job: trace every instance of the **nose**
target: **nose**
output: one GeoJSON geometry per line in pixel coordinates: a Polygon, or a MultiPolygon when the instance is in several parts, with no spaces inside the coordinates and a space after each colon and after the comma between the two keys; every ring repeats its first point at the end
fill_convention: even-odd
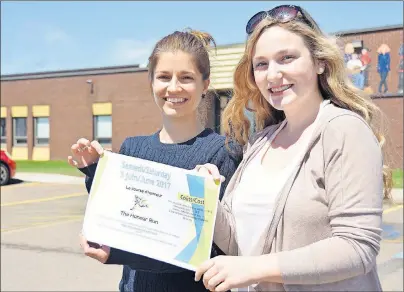
{"type": "Polygon", "coordinates": [[[277,83],[283,76],[283,75],[278,65],[276,64],[269,64],[267,72],[267,81],[271,83],[277,83]]]}
{"type": "Polygon", "coordinates": [[[175,77],[173,77],[170,82],[167,89],[170,92],[177,92],[181,90],[181,86],[180,86],[177,78],[175,77]]]}

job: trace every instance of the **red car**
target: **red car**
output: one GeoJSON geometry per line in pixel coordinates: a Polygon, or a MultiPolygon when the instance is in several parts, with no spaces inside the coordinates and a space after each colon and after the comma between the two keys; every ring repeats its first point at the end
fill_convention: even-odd
{"type": "Polygon", "coordinates": [[[14,177],[16,172],[16,162],[13,160],[8,152],[4,150],[1,150],[0,163],[0,184],[1,186],[5,185],[9,183],[10,179],[14,177]]]}

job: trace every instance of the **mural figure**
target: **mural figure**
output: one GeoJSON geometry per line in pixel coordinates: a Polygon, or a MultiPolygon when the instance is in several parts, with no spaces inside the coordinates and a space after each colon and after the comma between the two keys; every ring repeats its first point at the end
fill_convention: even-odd
{"type": "Polygon", "coordinates": [[[364,67],[363,72],[362,70],[364,77],[364,87],[368,87],[369,85],[369,75],[371,59],[368,48],[363,48],[361,52],[361,54],[360,59],[364,67]]]}
{"type": "Polygon", "coordinates": [[[400,60],[399,63],[399,68],[398,72],[399,72],[398,76],[399,78],[398,87],[398,91],[396,91],[400,94],[403,94],[403,89],[404,77],[403,73],[404,65],[404,61],[403,57],[404,53],[404,44],[401,44],[399,51],[400,60]]]}
{"type": "Polygon", "coordinates": [[[377,49],[378,57],[377,71],[379,74],[381,79],[379,85],[378,92],[382,94],[382,88],[384,84],[384,89],[383,93],[387,93],[388,89],[387,82],[387,77],[390,70],[390,49],[388,45],[387,44],[383,44],[377,49]]]}
{"type": "Polygon", "coordinates": [[[347,67],[349,76],[352,82],[355,86],[356,87],[362,90],[364,89],[364,83],[365,79],[363,73],[364,67],[360,59],[359,60],[359,55],[355,53],[351,54],[351,58],[347,63],[347,67]]]}
{"type": "Polygon", "coordinates": [[[354,47],[352,43],[348,43],[345,45],[344,54],[344,59],[346,65],[352,58],[352,54],[354,53],[354,47]]]}

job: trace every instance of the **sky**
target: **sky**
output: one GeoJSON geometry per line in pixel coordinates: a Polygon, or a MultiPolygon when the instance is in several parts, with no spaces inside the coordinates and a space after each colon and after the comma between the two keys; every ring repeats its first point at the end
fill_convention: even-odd
{"type": "Polygon", "coordinates": [[[154,45],[159,39],[176,30],[182,30],[188,27],[208,32],[213,35],[218,46],[245,42],[245,25],[251,16],[262,10],[267,10],[281,4],[291,4],[300,5],[308,11],[326,33],[348,30],[399,24],[403,24],[403,1],[294,1],[288,2],[276,1],[152,1],[25,1],[1,1],[1,75],[9,74],[74,69],[135,64],[145,65],[154,45]]]}

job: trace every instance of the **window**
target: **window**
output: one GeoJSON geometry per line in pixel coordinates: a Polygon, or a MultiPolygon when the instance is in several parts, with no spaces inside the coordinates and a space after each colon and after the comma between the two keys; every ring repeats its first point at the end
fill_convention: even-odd
{"type": "Polygon", "coordinates": [[[37,117],[35,118],[34,119],[34,145],[37,146],[49,145],[50,128],[49,127],[49,118],[47,117],[37,117]]]}
{"type": "Polygon", "coordinates": [[[110,144],[112,143],[112,119],[111,115],[97,115],[95,116],[94,117],[94,139],[98,141],[101,145],[110,144]]]}
{"type": "Polygon", "coordinates": [[[6,118],[1,118],[1,125],[0,123],[1,127],[0,129],[1,135],[1,144],[6,144],[6,118]]]}
{"type": "Polygon", "coordinates": [[[23,117],[18,117],[20,118],[13,118],[13,145],[18,146],[26,146],[27,142],[27,126],[26,122],[27,118],[23,117]]]}
{"type": "Polygon", "coordinates": [[[361,40],[355,40],[351,42],[354,49],[354,53],[358,54],[360,55],[363,48],[363,41],[361,40]]]}

